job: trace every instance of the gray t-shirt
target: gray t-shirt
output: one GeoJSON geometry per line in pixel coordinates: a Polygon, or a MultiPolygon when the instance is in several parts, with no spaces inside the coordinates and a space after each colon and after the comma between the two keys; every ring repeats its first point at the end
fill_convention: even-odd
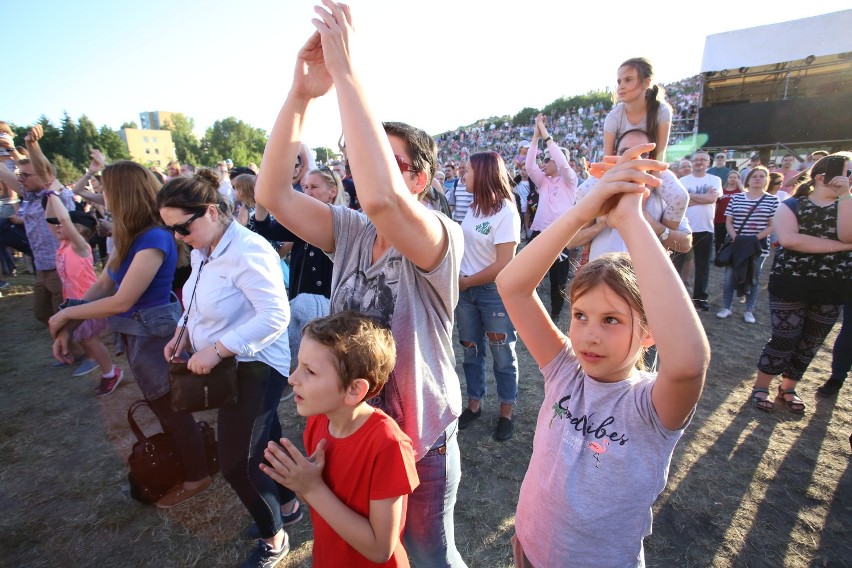
{"type": "Polygon", "coordinates": [[[375,404],[397,421],[403,431],[411,438],[417,461],[424,456],[442,433],[461,414],[461,394],[452,342],[454,309],[458,301],[458,281],[463,248],[463,238],[460,226],[443,215],[433,212],[441,222],[448,236],[447,252],[438,266],[430,272],[424,272],[392,247],[372,264],[372,251],[377,234],[373,223],[363,214],[344,207],[331,206],[336,251],[329,255],[334,263],[330,313],[334,314],[347,309],[357,310],[390,327],[397,345],[397,362],[394,370],[375,404]]]}
{"type": "Polygon", "coordinates": [[[517,535],[530,562],[539,567],[580,565],[586,568],[644,566],[643,538],[651,533],[652,505],[665,486],[673,450],[687,424],[677,431],[668,430],[661,424],[651,401],[651,394],[656,374],[636,371],[629,379],[612,383],[599,382],[587,376],[580,366],[568,341],[565,348],[541,370],[545,380],[545,395],[537,420],[532,457],[521,488],[515,522],[517,535]]]}
{"type": "MultiPolygon", "coordinates": [[[[647,131],[647,115],[643,116],[641,120],[635,124],[630,122],[627,117],[623,103],[618,103],[607,115],[604,122],[604,131],[614,133],[617,139],[619,135],[631,130],[637,129],[647,131]]],[[[661,102],[657,114],[657,125],[672,121],[672,110],[670,105],[665,102],[661,102]]]]}

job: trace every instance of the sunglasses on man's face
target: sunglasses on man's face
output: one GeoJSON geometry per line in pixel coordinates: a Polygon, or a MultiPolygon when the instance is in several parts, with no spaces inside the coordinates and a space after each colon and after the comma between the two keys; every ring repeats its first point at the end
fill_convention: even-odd
{"type": "Polygon", "coordinates": [[[410,163],[405,161],[403,157],[396,154],[393,155],[399,168],[402,173],[408,172],[417,173],[417,171],[414,166],[410,163]]]}
{"type": "Polygon", "coordinates": [[[166,229],[183,236],[189,236],[191,231],[189,227],[194,221],[205,214],[207,210],[203,210],[194,214],[190,219],[183,223],[171,226],[167,225],[165,227],[166,229]]]}

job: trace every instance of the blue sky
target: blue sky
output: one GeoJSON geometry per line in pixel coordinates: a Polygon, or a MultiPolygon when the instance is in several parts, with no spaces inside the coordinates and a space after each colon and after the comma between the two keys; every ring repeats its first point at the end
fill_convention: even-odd
{"type": "MultiPolygon", "coordinates": [[[[411,122],[434,134],[493,115],[513,114],[525,106],[542,107],[556,98],[613,86],[619,62],[641,54],[654,62],[659,82],[673,81],[699,72],[706,35],[848,9],[848,1],[827,0],[817,3],[797,3],[789,7],[752,1],[699,4],[676,2],[658,4],[629,2],[587,3],[535,0],[509,4],[480,0],[352,0],[363,78],[380,119],[411,122]]],[[[74,119],[85,113],[97,124],[116,128],[147,110],[179,111],[195,119],[199,134],[216,120],[232,116],[269,131],[289,87],[296,53],[312,31],[313,2],[298,0],[259,0],[190,2],[155,0],[143,2],[31,0],[4,5],[4,45],[19,64],[7,67],[9,77],[0,90],[0,119],[21,125],[35,122],[42,113],[57,124],[64,110],[74,119]]],[[[308,119],[305,140],[310,146],[335,146],[340,130],[333,93],[317,104],[308,119]]]]}

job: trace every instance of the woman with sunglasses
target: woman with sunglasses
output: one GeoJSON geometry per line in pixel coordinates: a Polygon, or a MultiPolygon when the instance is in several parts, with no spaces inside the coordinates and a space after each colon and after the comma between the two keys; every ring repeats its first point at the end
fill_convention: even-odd
{"type": "Polygon", "coordinates": [[[455,312],[458,323],[459,337],[464,353],[464,371],[467,385],[468,403],[459,420],[459,428],[464,429],[481,416],[481,401],[486,392],[486,341],[493,358],[493,366],[500,406],[500,414],[494,436],[497,441],[507,441],[514,435],[512,415],[518,392],[518,371],[515,330],[496,288],[495,280],[497,275],[514,257],[520,234],[520,215],[514,203],[504,162],[497,152],[481,152],[470,156],[463,182],[466,188],[473,196],[473,200],[461,224],[464,235],[464,252],[459,280],[460,297],[455,312]]]}
{"type": "Polygon", "coordinates": [[[355,41],[349,6],[324,0],[313,23],[317,30],[298,53],[293,83],[269,137],[257,186],[257,198],[285,227],[335,258],[330,313],[354,309],[389,327],[397,344],[397,364],[385,388],[372,402],[396,420],[412,442],[420,484],[409,497],[404,542],[413,566],[465,566],[455,545],[453,514],[461,472],[456,420],[461,412],[461,392],[454,359],[452,334],[463,240],[460,225],[419,203],[417,196],[429,187],[438,160],[435,142],[426,132],[403,123],[379,123],[364,95],[355,63],[349,60],[350,44],[355,41]],[[329,206],[293,190],[289,182],[307,116],[318,99],[335,86],[349,162],[364,215],[345,207],[329,206]]]}
{"type": "Polygon", "coordinates": [[[277,484],[258,469],[268,442],[280,440],[282,432],[277,413],[277,408],[290,368],[290,354],[285,330],[289,320],[289,307],[277,253],[265,239],[234,221],[229,206],[218,191],[219,179],[211,170],[202,169],[191,177],[179,177],[168,182],[157,196],[157,207],[166,227],[174,231],[179,239],[193,248],[191,260],[192,272],[184,288],[184,303],[190,306],[182,321],[187,328],[184,334],[177,330],[160,355],[165,359],[191,351],[186,367],[197,374],[207,374],[226,357],[237,359],[238,402],[219,408],[217,423],[218,454],[222,473],[252,516],[255,524],[248,532],[259,537],[257,547],[243,566],[259,566],[257,559],[269,553],[284,555],[290,546],[284,527],[299,520],[302,514],[293,492],[277,484]]]}
{"type": "Polygon", "coordinates": [[[794,195],[781,203],[773,220],[780,246],[775,255],[768,285],[772,336],[762,351],[757,366],[758,372],[750,399],[756,408],[770,413],[775,405],[769,398],[769,385],[778,374],[782,376],[775,400],[791,412],[802,415],[806,406],[795,390],[813,358],[838,318],[841,306],[852,297],[852,200],[850,196],[850,174],[852,153],[842,152],[821,159],[808,172],[804,182],[797,187],[794,195]],[[845,158],[844,173],[827,179],[829,162],[845,158]]]}
{"type": "Polygon", "coordinates": [[[82,298],[85,303],[65,308],[49,319],[50,330],[55,339],[54,356],[67,361],[74,360],[67,348],[73,330],[85,320],[107,317],[112,330],[124,335],[128,362],[140,389],[164,428],[173,435],[183,465],[185,480],[173,488],[157,502],[157,507],[168,508],[180,504],[210,487],[211,483],[201,433],[191,413],[173,411],[170,404],[169,368],[161,353],[173,335],[182,309],[171,290],[179,253],[174,238],[163,226],[157,208],[157,194],[161,186],[149,170],[131,161],[119,161],[105,167],[102,177],[104,201],[113,218],[114,249],[103,272],[82,298]]]}

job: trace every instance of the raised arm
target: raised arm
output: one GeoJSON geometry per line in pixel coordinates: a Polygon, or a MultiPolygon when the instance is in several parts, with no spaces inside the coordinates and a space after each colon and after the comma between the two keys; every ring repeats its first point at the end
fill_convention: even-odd
{"type": "Polygon", "coordinates": [[[94,149],[91,153],[92,160],[83,177],[80,178],[73,187],[72,191],[86,200],[99,205],[105,205],[105,203],[103,195],[87,190],[86,187],[91,179],[99,171],[103,170],[105,166],[105,159],[100,150],[94,149]]]}
{"type": "Polygon", "coordinates": [[[653,144],[644,144],[628,151],[615,167],[608,168],[595,190],[560,217],[519,253],[496,278],[497,286],[511,320],[539,366],[543,366],[550,362],[562,348],[566,339],[550,319],[536,291],[537,286],[565,246],[582,227],[599,216],[607,214],[612,205],[612,199],[623,193],[645,193],[645,184],[659,185],[660,179],[638,169],[661,170],[666,168],[665,164],[651,160],[632,160],[638,155],[653,149],[653,144]]]}
{"type": "MultiPolygon", "coordinates": [[[[357,187],[360,205],[377,230],[395,249],[421,269],[428,271],[434,269],[445,255],[450,240],[438,218],[417,200],[413,192],[419,193],[428,185],[431,172],[414,172],[413,188],[409,188],[403,175],[412,175],[411,171],[402,173],[394,157],[402,148],[394,150],[380,122],[374,117],[351,56],[352,20],[349,7],[329,0],[321,0],[326,9],[315,8],[321,19],[312,20],[322,37],[322,48],[326,65],[336,88],[344,135],[348,145],[347,158],[357,187]]],[[[397,144],[402,144],[401,139],[395,138],[397,144]]]]}
{"type": "Polygon", "coordinates": [[[76,229],[71,219],[68,211],[58,195],[50,193],[47,200],[47,207],[45,211],[45,217],[48,218],[54,217],[58,220],[60,225],[70,240],[73,251],[79,256],[85,258],[91,254],[89,245],[86,240],[76,229]]]}
{"type": "Polygon", "coordinates": [[[653,404],[663,426],[672,430],[682,427],[700,397],[710,356],[709,343],[685,287],[659,241],[641,214],[641,200],[634,196],[624,196],[609,216],[624,240],[633,264],[649,328],[661,357],[665,362],[657,376],[651,396],[653,404]]]}
{"type": "Polygon", "coordinates": [[[293,84],[276,120],[267,143],[256,183],[255,193],[259,207],[255,214],[258,221],[266,218],[264,207],[275,216],[276,220],[307,242],[325,251],[334,251],[334,240],[331,211],[327,205],[295,190],[292,183],[296,160],[299,153],[305,117],[313,100],[327,93],[333,84],[326,69],[319,32],[314,33],[298,53],[293,84]]]}
{"type": "Polygon", "coordinates": [[[30,132],[25,136],[25,142],[28,152],[29,157],[35,173],[41,177],[44,182],[50,184],[56,177],[50,174],[51,168],[49,162],[41,150],[38,140],[42,137],[42,126],[38,124],[31,128],[30,132]]]}

